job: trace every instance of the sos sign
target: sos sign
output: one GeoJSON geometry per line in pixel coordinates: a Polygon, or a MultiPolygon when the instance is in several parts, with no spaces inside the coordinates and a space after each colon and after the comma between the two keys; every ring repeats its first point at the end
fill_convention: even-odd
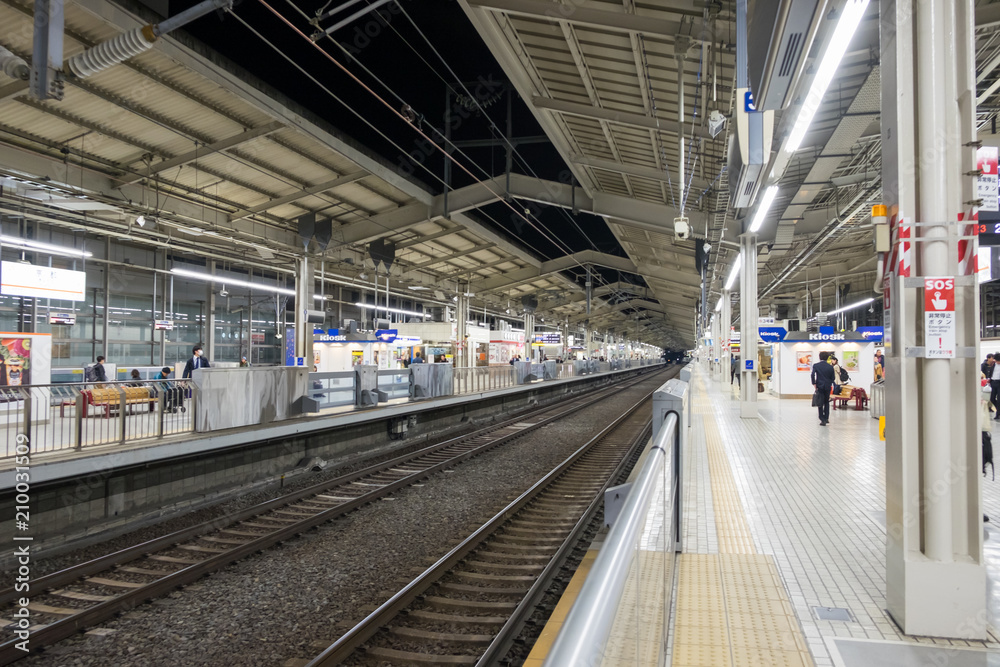
{"type": "Polygon", "coordinates": [[[953,277],[926,277],[924,280],[924,308],[925,312],[946,312],[955,310],[955,281],[953,277]]]}

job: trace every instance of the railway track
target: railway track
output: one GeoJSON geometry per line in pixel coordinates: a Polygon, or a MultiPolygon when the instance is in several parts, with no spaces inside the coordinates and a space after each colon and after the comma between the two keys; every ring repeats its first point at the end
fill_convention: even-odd
{"type": "Polygon", "coordinates": [[[651,434],[651,391],[637,404],[419,576],[313,660],[307,667],[331,667],[335,665],[493,665],[503,659],[593,520],[603,505],[603,491],[629,469],[651,434]]]}
{"type": "MultiPolygon", "coordinates": [[[[29,594],[32,619],[29,644],[32,653],[189,583],[229,564],[290,539],[307,530],[341,516],[461,462],[577,412],[624,388],[647,379],[647,372],[638,377],[546,407],[537,409],[489,426],[271,500],[226,517],[199,524],[31,581],[29,594]]],[[[8,664],[28,655],[16,647],[19,638],[0,643],[0,664],[8,664]]],[[[0,590],[0,604],[7,607],[3,616],[11,618],[14,602],[26,593],[10,589],[0,590]]]]}

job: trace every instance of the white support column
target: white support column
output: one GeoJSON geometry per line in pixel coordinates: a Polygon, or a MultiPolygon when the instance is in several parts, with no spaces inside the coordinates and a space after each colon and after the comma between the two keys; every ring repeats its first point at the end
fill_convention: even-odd
{"type": "Polygon", "coordinates": [[[525,334],[525,352],[523,361],[532,361],[533,359],[534,320],[534,314],[532,313],[525,312],[523,317],[525,334]]]}
{"type": "Polygon", "coordinates": [[[469,302],[468,297],[461,293],[458,296],[456,311],[457,333],[456,367],[466,368],[472,365],[469,363],[471,356],[469,348],[468,327],[467,322],[469,318],[469,302]]]}
{"type": "Polygon", "coordinates": [[[312,262],[308,257],[303,257],[298,260],[298,271],[296,276],[295,289],[296,293],[295,312],[296,357],[303,357],[307,368],[311,371],[313,364],[313,325],[307,322],[307,310],[313,305],[313,295],[316,293],[312,262]]]}
{"type": "Polygon", "coordinates": [[[722,353],[720,362],[723,381],[726,385],[730,380],[731,357],[730,350],[730,334],[732,326],[732,309],[731,298],[732,294],[730,290],[723,290],[722,295],[721,323],[722,339],[722,353]]]}
{"type": "Polygon", "coordinates": [[[741,359],[740,367],[741,379],[741,418],[754,419],[758,418],[757,397],[757,322],[758,318],[757,295],[757,265],[756,234],[745,233],[740,236],[740,249],[742,264],[740,275],[740,321],[741,339],[740,343],[741,359]],[[752,362],[752,368],[748,370],[748,362],[752,362]]]}
{"type": "MultiPolygon", "coordinates": [[[[200,341],[204,348],[203,353],[204,357],[212,364],[215,360],[216,300],[215,288],[213,282],[207,282],[206,287],[205,316],[204,325],[204,340],[200,341]]],[[[216,274],[216,262],[210,259],[207,263],[208,274],[216,274]]],[[[182,354],[191,354],[191,349],[183,349],[182,354]]]]}
{"type": "Polygon", "coordinates": [[[712,360],[712,378],[721,379],[721,349],[720,344],[721,330],[719,314],[715,313],[711,318],[711,323],[710,327],[712,342],[711,352],[712,360]]]}
{"type": "Polygon", "coordinates": [[[980,458],[978,360],[965,352],[976,350],[979,312],[977,288],[969,263],[959,263],[958,236],[970,233],[956,222],[974,200],[975,138],[975,80],[973,0],[927,0],[918,4],[880,0],[881,46],[883,185],[891,225],[908,222],[916,241],[897,246],[895,260],[886,270],[886,506],[887,510],[886,593],[888,611],[906,634],[977,640],[985,639],[987,614],[979,462],[980,458]],[[924,358],[923,289],[906,281],[910,277],[956,277],[955,296],[956,358],[924,358]]]}

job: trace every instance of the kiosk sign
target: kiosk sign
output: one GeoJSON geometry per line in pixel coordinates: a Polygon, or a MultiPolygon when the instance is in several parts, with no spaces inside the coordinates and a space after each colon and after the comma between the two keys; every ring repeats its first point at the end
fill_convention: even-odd
{"type": "Polygon", "coordinates": [[[954,277],[924,277],[925,342],[926,358],[956,358],[955,282],[954,277]]]}

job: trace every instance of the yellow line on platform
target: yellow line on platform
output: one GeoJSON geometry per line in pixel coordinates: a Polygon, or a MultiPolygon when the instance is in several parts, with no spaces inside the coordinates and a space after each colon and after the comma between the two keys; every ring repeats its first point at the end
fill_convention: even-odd
{"type": "MultiPolygon", "coordinates": [[[[683,554],[679,556],[676,607],[673,629],[672,667],[812,667],[814,663],[772,556],[757,554],[729,461],[713,414],[707,409],[703,417],[719,554],[683,554]]],[[[700,377],[695,383],[694,406],[709,400],[700,377]]]]}
{"type": "Polygon", "coordinates": [[[560,599],[524,663],[524,667],[541,667],[557,636],[565,619],[576,600],[578,595],[598,553],[597,549],[590,549],[585,555],[560,599]]]}
{"type": "Polygon", "coordinates": [[[749,528],[732,472],[715,420],[714,416],[704,416],[704,423],[716,527],[720,553],[733,553],[752,554],[756,552],[749,528]]]}

